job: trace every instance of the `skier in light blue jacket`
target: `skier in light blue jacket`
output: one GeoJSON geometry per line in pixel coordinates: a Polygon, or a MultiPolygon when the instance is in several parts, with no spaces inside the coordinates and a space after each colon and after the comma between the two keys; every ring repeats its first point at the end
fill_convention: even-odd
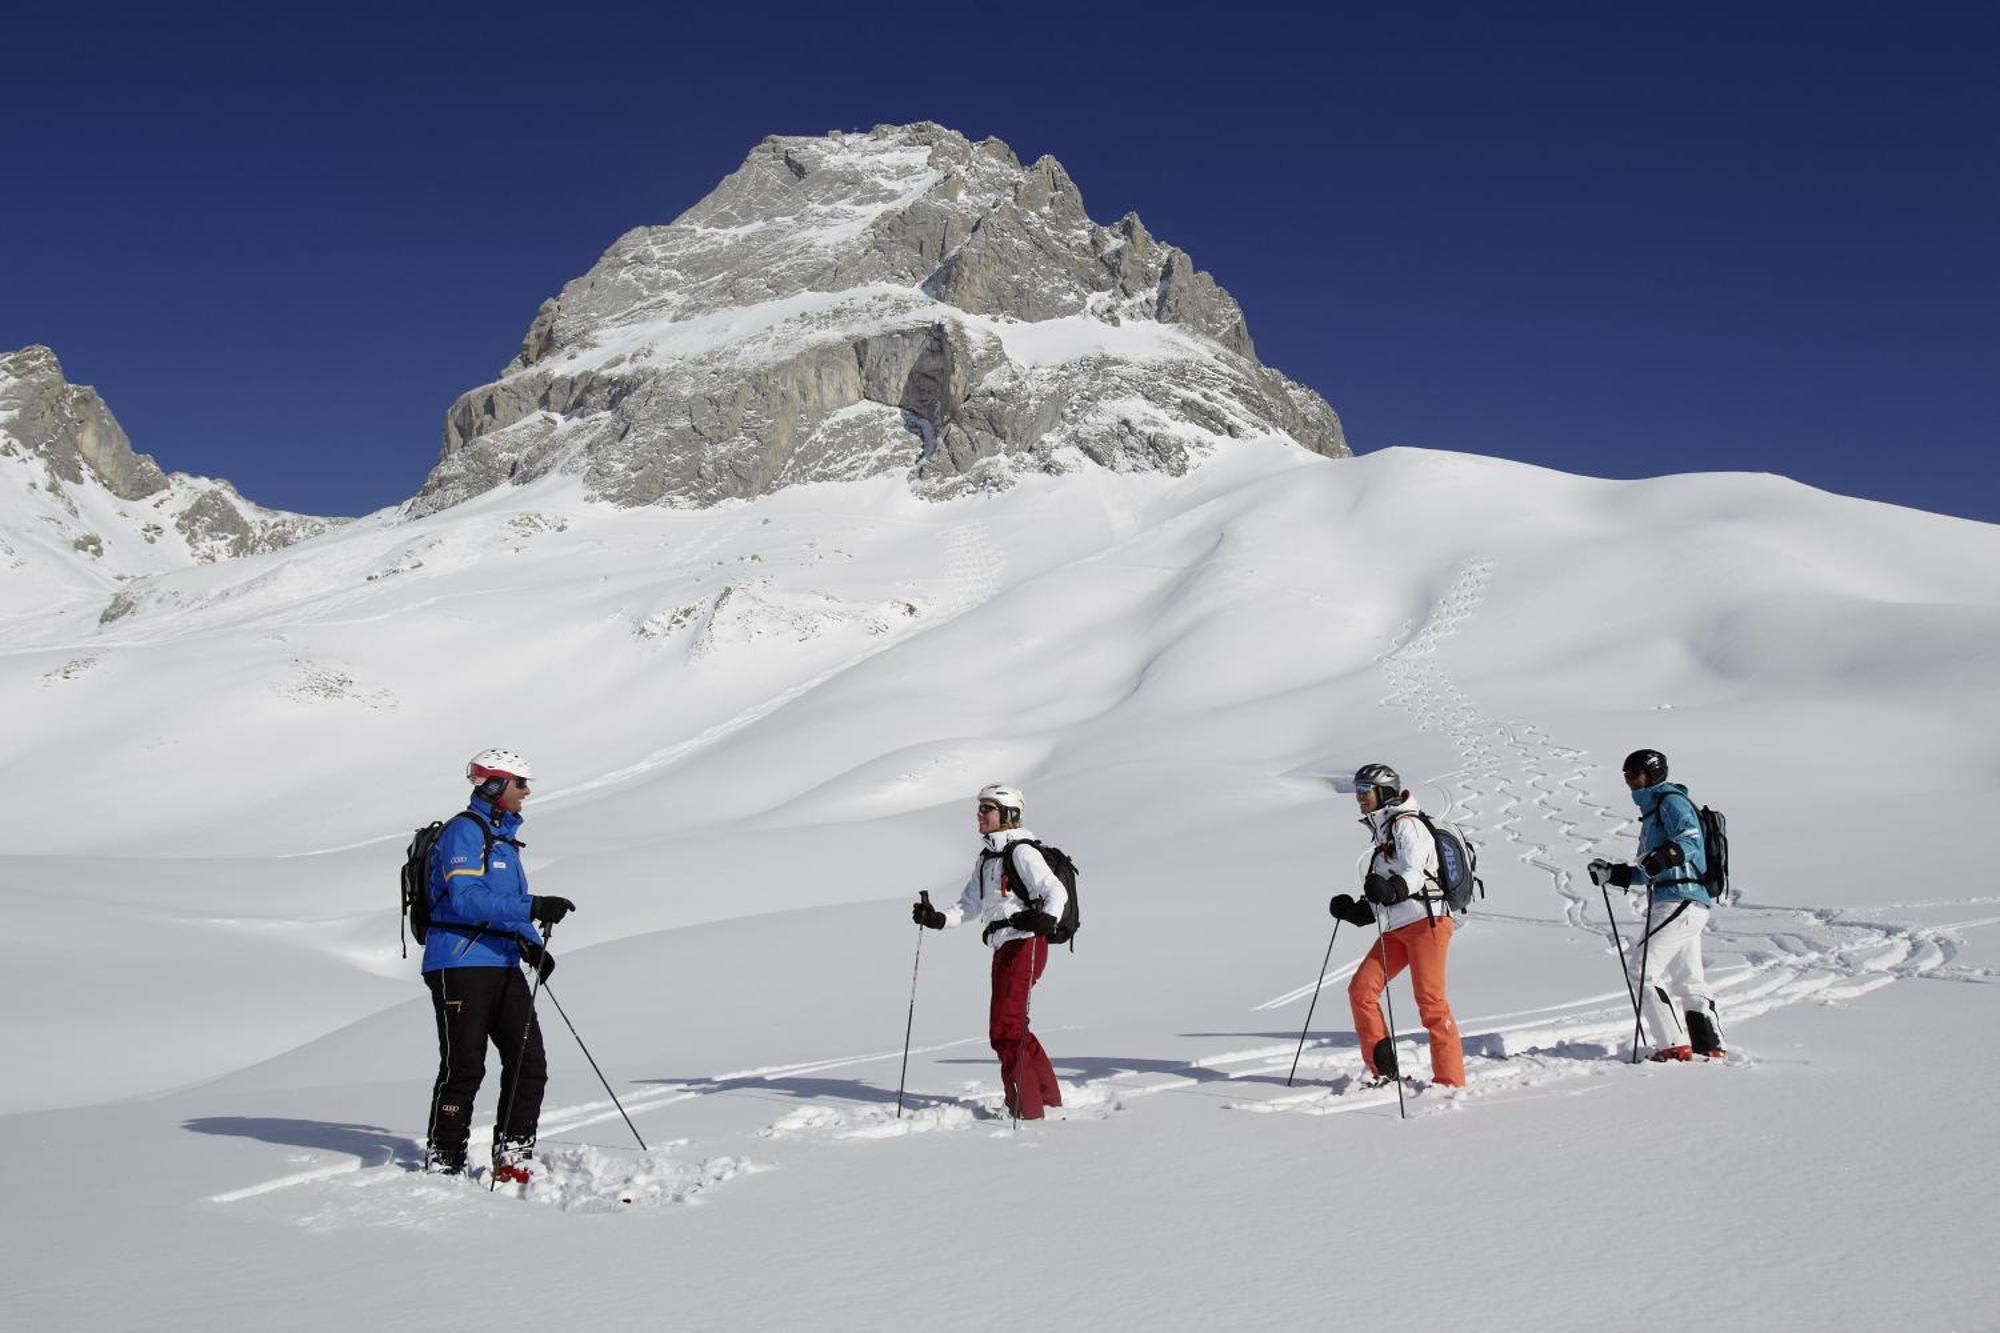
{"type": "Polygon", "coordinates": [[[1588,867],[1592,882],[1647,892],[1646,931],[1636,947],[1627,950],[1627,970],[1639,1002],[1644,1025],[1656,1046],[1654,1061],[1689,1060],[1698,1055],[1719,1060],[1725,1056],[1717,1010],[1705,980],[1700,940],[1714,902],[1703,882],[1707,864],[1700,819],[1685,787],[1667,781],[1667,758],[1657,750],[1640,749],[1625,758],[1623,775],[1642,817],[1637,864],[1593,860],[1588,867]]]}

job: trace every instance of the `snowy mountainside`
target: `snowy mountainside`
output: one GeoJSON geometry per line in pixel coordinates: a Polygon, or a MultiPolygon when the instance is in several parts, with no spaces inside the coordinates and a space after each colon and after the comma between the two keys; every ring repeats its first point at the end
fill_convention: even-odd
{"type": "Polygon", "coordinates": [[[136,453],[109,408],[92,388],[68,384],[52,351],[33,346],[0,356],[0,619],[39,616],[82,602],[101,613],[125,580],[282,547],[333,528],[342,520],[298,515],[253,504],[223,480],[162,471],[150,456],[136,453]]]}
{"type": "Polygon", "coordinates": [[[1286,438],[1329,457],[1348,453],[1338,418],[1317,394],[1259,363],[1238,303],[1179,249],[1156,240],[1134,214],[1107,228],[1089,218],[1076,185],[1052,157],[1024,167],[1005,144],[922,123],[816,137],[770,136],[711,193],[671,224],[629,231],[586,273],[545,303],[501,379],[462,395],[447,414],[441,459],[411,507],[426,513],[499,485],[557,473],[581,476],[589,494],[621,504],[705,505],[806,482],[906,474],[931,496],[1007,485],[1020,472],[1071,471],[1082,465],[1176,473],[1235,441],[1286,438]]]}
{"type": "MultiPolygon", "coordinates": [[[[6,1129],[41,1150],[17,1166],[4,1240],[29,1276],[15,1306],[34,1327],[214,1327],[225,1287],[229,1322],[414,1327],[436,1314],[376,1275],[421,1231],[539,1257],[546,1275],[496,1287],[523,1317],[604,1327],[995,1326],[1019,1315],[951,1263],[956,1238],[1060,1215],[1069,1239],[1042,1274],[1046,1298],[1082,1327],[1208,1327],[1256,1316],[1315,1324],[1343,1305],[1500,1330],[1677,1326],[1695,1272],[1704,1319],[1724,1328],[1977,1327],[2000,1295],[1976,1255],[2000,1217],[1989,1181],[1963,1167],[1997,1149],[1990,1065],[1960,1058],[1994,1017],[2000,913],[1989,885],[1912,868],[1908,830],[1995,792],[2000,531],[1745,475],[1600,482],[1488,459],[1402,450],[1337,462],[1268,442],[1224,452],[1185,476],[1087,471],[931,504],[894,477],[805,485],[697,511],[604,506],[573,476],[499,489],[408,523],[377,515],[305,545],[158,576],[131,614],[0,626],[0,772],[31,775],[0,803],[0,886],[26,1018],[5,1027],[6,1129]],[[523,834],[535,890],[574,897],[551,986],[651,1145],[641,1154],[554,1014],[543,1207],[406,1175],[435,1053],[427,1002],[397,950],[390,884],[410,827],[452,809],[465,756],[490,743],[521,748],[543,774],[523,834]],[[1452,988],[1473,1080],[1466,1093],[1360,1094],[1344,989],[1366,940],[1328,935],[1327,894],[1353,888],[1365,842],[1340,779],[1384,758],[1479,842],[1488,893],[1452,947],[1452,988]],[[1721,1068],[1628,1067],[1629,1009],[1588,857],[1629,854],[1635,824],[1615,763],[1640,743],[1665,749],[1696,796],[1730,814],[1741,904],[1717,915],[1708,951],[1733,1058],[1721,1068]],[[995,1113],[982,951],[967,930],[923,938],[906,1115],[895,1104],[917,889],[952,894],[972,861],[971,792],[1003,776],[1028,789],[1028,823],[1083,866],[1085,932],[1037,988],[1033,1011],[1071,1103],[1065,1121],[1017,1131],[995,1113]],[[1398,1255],[1435,1243],[1438,1206],[1481,1243],[1359,1293],[1348,1265],[1358,1227],[1398,1255]],[[1333,960],[1292,1087],[1286,1079],[1324,950],[1333,960]],[[1631,1276],[1666,1234],[1670,1282],[1631,1276]]],[[[1405,1060],[1427,1066],[1399,984],[1405,1060]]]]}

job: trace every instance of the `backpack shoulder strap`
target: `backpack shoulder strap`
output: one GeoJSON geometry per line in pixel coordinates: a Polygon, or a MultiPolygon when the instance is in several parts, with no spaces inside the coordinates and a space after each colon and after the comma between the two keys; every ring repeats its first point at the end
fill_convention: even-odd
{"type": "MultiPolygon", "coordinates": [[[[1384,829],[1385,835],[1399,822],[1405,819],[1417,819],[1432,837],[1436,869],[1425,874],[1424,878],[1432,884],[1441,886],[1442,854],[1437,850],[1439,839],[1438,830],[1428,814],[1420,810],[1399,812],[1393,816],[1384,829]]],[[[1428,892],[1417,895],[1427,900],[1432,896],[1428,892]]]]}
{"type": "MultiPolygon", "coordinates": [[[[432,845],[433,853],[442,842],[445,830],[454,822],[460,819],[468,819],[478,828],[483,838],[482,859],[482,875],[490,861],[492,849],[496,842],[506,842],[518,846],[513,840],[500,837],[489,826],[487,821],[471,810],[461,810],[443,822],[432,845]]],[[[429,892],[434,908],[437,890],[433,887],[429,892]]]]}
{"type": "Polygon", "coordinates": [[[1017,847],[1028,846],[1041,850],[1042,846],[1040,840],[1028,839],[1016,839],[1009,842],[1002,853],[1006,873],[1012,876],[1016,886],[1016,894],[1023,902],[1039,908],[1026,892],[1026,878],[1020,873],[1014,853],[1017,847]]]}

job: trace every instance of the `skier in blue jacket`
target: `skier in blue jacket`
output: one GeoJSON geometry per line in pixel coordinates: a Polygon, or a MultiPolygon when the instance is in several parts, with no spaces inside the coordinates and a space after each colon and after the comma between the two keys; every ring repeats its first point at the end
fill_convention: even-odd
{"type": "Polygon", "coordinates": [[[475,756],[466,769],[474,788],[467,810],[445,822],[433,850],[429,870],[431,909],[422,968],[432,998],[441,1053],[428,1122],[425,1171],[435,1174],[459,1174],[465,1171],[472,1105],[484,1074],[486,1044],[499,1048],[502,1070],[492,1156],[495,1180],[528,1183],[547,1069],[543,1044],[523,961],[546,978],[553,967],[535,923],[550,927],[575,908],[566,898],[529,895],[517,837],[531,780],[529,764],[514,751],[488,748],[475,756]]]}
{"type": "Polygon", "coordinates": [[[1656,1045],[1654,1061],[1689,1060],[1698,1055],[1720,1060],[1725,1055],[1717,1010],[1705,980],[1700,941],[1714,902],[1702,881],[1707,867],[1699,816],[1684,786],[1667,781],[1667,758],[1657,750],[1641,749],[1626,757],[1622,773],[1642,818],[1636,864],[1594,860],[1588,865],[1592,882],[1647,892],[1646,930],[1637,946],[1626,951],[1628,975],[1638,997],[1644,1025],[1656,1045]]]}

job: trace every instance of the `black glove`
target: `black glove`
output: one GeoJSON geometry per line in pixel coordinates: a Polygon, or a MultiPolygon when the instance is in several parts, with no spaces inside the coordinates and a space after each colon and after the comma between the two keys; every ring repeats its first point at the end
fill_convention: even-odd
{"type": "Polygon", "coordinates": [[[1589,862],[1587,866],[1587,873],[1593,885],[1602,886],[1608,882],[1608,875],[1614,864],[1605,859],[1599,858],[1589,862]]]}
{"type": "Polygon", "coordinates": [[[1684,853],[1678,843],[1668,842],[1655,849],[1642,858],[1640,864],[1650,876],[1657,876],[1669,868],[1681,866],[1685,861],[1684,853]]]}
{"type": "Polygon", "coordinates": [[[542,983],[546,983],[555,968],[555,960],[543,946],[522,938],[519,945],[521,959],[536,971],[542,983]]]}
{"type": "Polygon", "coordinates": [[[557,924],[569,913],[576,910],[576,905],[568,899],[554,896],[533,896],[531,900],[531,919],[545,927],[557,924]]]}
{"type": "Polygon", "coordinates": [[[1338,920],[1357,925],[1366,925],[1373,923],[1373,913],[1363,900],[1358,900],[1350,894],[1335,894],[1329,901],[1329,913],[1338,920]]]}
{"type": "Polygon", "coordinates": [[[1634,866],[1621,863],[1609,866],[1605,873],[1605,881],[1614,887],[1627,888],[1632,887],[1634,876],[1634,866]]]}
{"type": "Polygon", "coordinates": [[[989,922],[984,928],[981,936],[982,942],[990,945],[993,935],[997,932],[1011,928],[1011,922],[1005,919],[989,922]]]}
{"type": "Polygon", "coordinates": [[[1364,883],[1364,894],[1370,902],[1386,907],[1395,905],[1409,897],[1407,887],[1400,876],[1387,876],[1371,872],[1364,883]]]}
{"type": "Polygon", "coordinates": [[[1013,913],[1008,922],[1013,928],[1033,935],[1046,937],[1052,933],[1057,923],[1051,914],[1033,909],[1023,909],[1013,913]]]}
{"type": "Polygon", "coordinates": [[[946,924],[945,914],[930,904],[926,895],[912,905],[911,916],[914,923],[926,928],[938,930],[944,929],[946,924]]]}

